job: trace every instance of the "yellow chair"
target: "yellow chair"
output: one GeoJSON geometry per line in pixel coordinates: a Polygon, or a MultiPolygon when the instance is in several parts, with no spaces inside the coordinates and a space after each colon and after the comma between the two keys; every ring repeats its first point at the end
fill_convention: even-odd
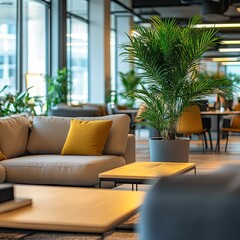
{"type": "Polygon", "coordinates": [[[191,136],[192,134],[201,135],[202,135],[202,140],[203,154],[204,152],[204,141],[205,143],[205,147],[208,148],[208,146],[206,136],[206,131],[207,133],[208,131],[211,148],[212,150],[212,140],[210,132],[210,129],[204,128],[203,129],[202,117],[201,119],[200,109],[198,105],[195,105],[188,107],[183,113],[179,120],[177,130],[178,134],[180,134],[186,136],[191,136]]]}
{"type": "Polygon", "coordinates": [[[239,103],[235,105],[234,108],[235,111],[240,111],[240,103],[239,103]]]}
{"type": "Polygon", "coordinates": [[[223,127],[219,133],[218,136],[216,148],[216,152],[218,150],[219,152],[220,148],[220,138],[221,132],[224,133],[226,133],[225,138],[226,136],[225,152],[227,151],[228,142],[229,136],[229,132],[236,133],[240,133],[240,116],[234,116],[230,125],[230,127],[223,127]]]}

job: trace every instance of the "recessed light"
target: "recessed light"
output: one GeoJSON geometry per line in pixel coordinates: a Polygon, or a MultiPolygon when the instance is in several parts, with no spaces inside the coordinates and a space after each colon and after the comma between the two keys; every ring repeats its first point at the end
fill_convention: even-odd
{"type": "Polygon", "coordinates": [[[219,48],[218,51],[221,52],[240,52],[240,48],[219,48]]]}
{"type": "Polygon", "coordinates": [[[222,62],[221,65],[240,65],[240,62],[222,62]]]}
{"type": "Polygon", "coordinates": [[[212,61],[222,62],[226,61],[230,62],[228,61],[238,61],[238,58],[233,58],[235,57],[229,58],[231,57],[219,58],[221,57],[217,58],[212,58],[212,61]]]}
{"type": "Polygon", "coordinates": [[[195,27],[198,28],[215,28],[213,27],[218,28],[240,28],[240,23],[229,23],[223,24],[225,23],[219,24],[215,23],[217,24],[196,24],[195,27]]]}
{"type": "Polygon", "coordinates": [[[219,43],[221,44],[240,44],[240,40],[224,40],[219,43]]]}

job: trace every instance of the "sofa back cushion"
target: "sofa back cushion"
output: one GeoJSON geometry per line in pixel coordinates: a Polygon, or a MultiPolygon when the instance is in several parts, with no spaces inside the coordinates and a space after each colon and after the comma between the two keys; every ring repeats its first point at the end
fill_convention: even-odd
{"type": "MultiPolygon", "coordinates": [[[[70,126],[70,120],[73,118],[63,117],[48,117],[38,116],[34,118],[33,125],[31,130],[27,147],[28,152],[32,154],[60,154],[65,142],[70,126]]],[[[127,143],[127,139],[129,128],[130,120],[128,116],[123,114],[116,115],[112,115],[100,117],[79,117],[75,119],[88,121],[97,120],[112,120],[112,124],[106,143],[104,147],[103,154],[123,155],[125,152],[127,143]]]]}
{"type": "Polygon", "coordinates": [[[9,159],[23,155],[25,153],[28,139],[29,129],[29,121],[26,115],[14,115],[12,116],[4,117],[0,118],[0,150],[5,157],[9,159]]]}

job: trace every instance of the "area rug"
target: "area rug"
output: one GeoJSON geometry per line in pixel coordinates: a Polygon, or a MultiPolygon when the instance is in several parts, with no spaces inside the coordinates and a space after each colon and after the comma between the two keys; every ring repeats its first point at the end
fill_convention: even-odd
{"type": "Polygon", "coordinates": [[[28,230],[10,229],[6,229],[0,228],[0,240],[10,240],[20,239],[27,240],[56,240],[54,239],[61,240],[98,240],[102,239],[107,240],[121,240],[125,239],[130,240],[138,240],[137,226],[139,219],[139,214],[136,214],[123,223],[119,225],[114,229],[110,231],[105,233],[104,238],[101,236],[96,234],[74,233],[61,232],[41,231],[28,230]]]}

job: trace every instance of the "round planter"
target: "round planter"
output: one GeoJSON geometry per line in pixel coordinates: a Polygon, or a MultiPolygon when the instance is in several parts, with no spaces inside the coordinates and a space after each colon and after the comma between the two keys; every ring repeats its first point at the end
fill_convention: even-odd
{"type": "Polygon", "coordinates": [[[163,140],[163,139],[159,137],[149,138],[150,159],[151,161],[156,162],[188,162],[189,154],[189,149],[190,141],[188,138],[184,138],[175,140],[163,140]]]}

